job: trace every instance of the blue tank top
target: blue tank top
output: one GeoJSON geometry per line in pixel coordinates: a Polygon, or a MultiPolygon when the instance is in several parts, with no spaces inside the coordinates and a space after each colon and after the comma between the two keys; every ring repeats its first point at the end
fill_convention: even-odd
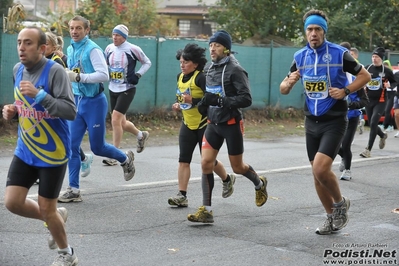
{"type": "MultiPolygon", "coordinates": [[[[77,73],[85,73],[89,74],[95,72],[95,70],[90,59],[90,52],[94,49],[98,49],[103,51],[100,47],[86,36],[79,42],[71,41],[71,45],[67,49],[68,61],[68,68],[77,73]]],[[[74,95],[86,97],[94,97],[101,93],[103,89],[103,83],[90,83],[72,82],[72,88],[74,95]]]]}
{"type": "MultiPolygon", "coordinates": [[[[19,85],[23,75],[24,65],[21,64],[16,74],[14,89],[15,104],[17,108],[19,121],[17,146],[15,150],[15,155],[29,165],[40,167],[54,167],[66,164],[71,154],[70,139],[70,131],[66,120],[49,115],[48,111],[41,105],[35,102],[35,99],[22,95],[19,89],[19,85]]],[[[45,90],[50,95],[48,84],[50,68],[56,63],[54,61],[48,60],[35,86],[36,88],[45,90]]]]}
{"type": "Polygon", "coordinates": [[[347,84],[347,77],[345,72],[343,72],[343,55],[346,50],[341,46],[325,41],[321,46],[316,49],[313,49],[308,45],[295,53],[294,57],[297,68],[300,72],[302,82],[306,96],[306,104],[310,113],[315,116],[320,116],[327,113],[337,101],[329,96],[329,88],[331,87],[344,88],[347,84]]]}

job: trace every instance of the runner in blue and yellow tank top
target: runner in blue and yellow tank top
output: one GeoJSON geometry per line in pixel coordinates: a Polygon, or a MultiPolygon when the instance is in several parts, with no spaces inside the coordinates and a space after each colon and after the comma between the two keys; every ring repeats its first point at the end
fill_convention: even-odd
{"type": "Polygon", "coordinates": [[[54,239],[55,243],[59,248],[57,257],[53,265],[59,265],[59,261],[67,262],[71,265],[77,265],[78,260],[73,250],[68,244],[64,226],[68,214],[65,208],[57,208],[57,199],[63,182],[69,159],[71,155],[70,132],[67,120],[75,119],[76,109],[69,79],[62,66],[44,57],[44,52],[46,48],[46,34],[38,27],[26,27],[18,35],[18,43],[17,47],[20,63],[16,64],[13,70],[14,82],[14,104],[5,105],[2,112],[4,120],[9,120],[17,115],[19,124],[17,146],[8,172],[4,202],[7,209],[16,214],[21,216],[44,221],[54,239]],[[39,180],[38,201],[26,197],[35,180],[39,180]]]}
{"type": "Polygon", "coordinates": [[[370,75],[350,54],[348,50],[341,46],[327,41],[326,36],[328,28],[326,14],[319,10],[310,10],[303,17],[305,31],[308,43],[305,47],[295,53],[293,62],[289,72],[280,85],[280,92],[287,95],[299,79],[306,97],[304,109],[306,117],[305,124],[307,153],[312,169],[316,190],[320,200],[327,214],[327,218],[322,226],[316,229],[316,234],[329,234],[333,231],[342,229],[347,225],[350,202],[348,198],[342,196],[337,179],[331,168],[333,162],[341,145],[347,126],[347,105],[346,96],[362,88],[370,79],[370,75]],[[345,71],[356,76],[355,80],[349,85],[345,71]]]}
{"type": "MultiPolygon", "coordinates": [[[[184,49],[177,50],[176,59],[180,61],[181,72],[177,76],[176,102],[172,105],[172,109],[176,111],[181,111],[183,116],[181,127],[179,133],[179,157],[178,180],[179,191],[177,195],[168,199],[168,203],[172,206],[184,207],[188,207],[187,190],[191,172],[190,165],[195,147],[198,145],[201,153],[201,145],[204,132],[207,125],[207,117],[199,112],[197,105],[204,95],[206,83],[205,77],[203,69],[207,61],[205,57],[205,49],[195,44],[187,44],[184,49]]],[[[233,192],[233,187],[235,180],[235,176],[227,174],[221,162],[217,160],[215,162],[215,171],[221,178],[223,182],[223,192],[222,196],[225,198],[229,197],[233,192]]]]}

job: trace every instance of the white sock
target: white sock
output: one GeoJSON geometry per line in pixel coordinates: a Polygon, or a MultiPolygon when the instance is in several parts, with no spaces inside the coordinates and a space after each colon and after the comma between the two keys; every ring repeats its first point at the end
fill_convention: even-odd
{"type": "Polygon", "coordinates": [[[333,206],[336,207],[341,207],[345,201],[343,197],[342,201],[341,201],[337,203],[333,203],[333,206]]]}
{"type": "Polygon", "coordinates": [[[263,185],[263,181],[261,179],[259,183],[257,186],[255,186],[256,191],[257,190],[261,189],[262,185],[263,185]]]}
{"type": "Polygon", "coordinates": [[[210,206],[204,206],[207,211],[210,212],[212,211],[212,207],[210,206]]]}
{"type": "Polygon", "coordinates": [[[130,157],[126,156],[126,160],[122,163],[120,164],[123,165],[124,165],[129,162],[129,158],[130,157]]]}
{"type": "Polygon", "coordinates": [[[68,245],[66,248],[62,249],[58,249],[58,252],[61,253],[66,253],[70,255],[74,255],[72,254],[72,250],[70,246],[68,245]]]}
{"type": "Polygon", "coordinates": [[[141,140],[143,138],[143,134],[142,131],[139,131],[136,137],[137,137],[138,140],[141,140]]]}
{"type": "Polygon", "coordinates": [[[71,188],[72,192],[76,194],[80,193],[80,189],[72,187],[71,188]]]}

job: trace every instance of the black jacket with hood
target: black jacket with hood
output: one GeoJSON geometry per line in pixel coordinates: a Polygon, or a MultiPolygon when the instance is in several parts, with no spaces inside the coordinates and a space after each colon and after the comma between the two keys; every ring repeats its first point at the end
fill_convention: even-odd
{"type": "Polygon", "coordinates": [[[206,78],[206,83],[207,89],[216,86],[222,86],[223,92],[221,96],[223,104],[221,107],[217,106],[209,106],[207,112],[209,122],[215,124],[226,122],[235,117],[237,122],[242,118],[242,114],[240,108],[245,108],[251,106],[252,102],[252,99],[248,77],[248,73],[240,66],[236,59],[228,56],[217,63],[213,62],[209,63],[205,66],[204,71],[206,78]]]}

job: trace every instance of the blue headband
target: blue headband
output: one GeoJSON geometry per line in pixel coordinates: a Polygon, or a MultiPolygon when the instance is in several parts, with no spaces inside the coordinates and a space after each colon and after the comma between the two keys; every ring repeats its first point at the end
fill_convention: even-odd
{"type": "Polygon", "coordinates": [[[113,32],[114,33],[121,35],[123,38],[127,39],[127,34],[122,32],[122,31],[118,29],[114,29],[113,32]]]}
{"type": "Polygon", "coordinates": [[[315,24],[323,28],[323,29],[326,34],[328,29],[327,22],[323,17],[322,17],[318,15],[312,15],[307,18],[306,18],[304,26],[304,30],[306,31],[307,27],[312,24],[315,24]]]}

